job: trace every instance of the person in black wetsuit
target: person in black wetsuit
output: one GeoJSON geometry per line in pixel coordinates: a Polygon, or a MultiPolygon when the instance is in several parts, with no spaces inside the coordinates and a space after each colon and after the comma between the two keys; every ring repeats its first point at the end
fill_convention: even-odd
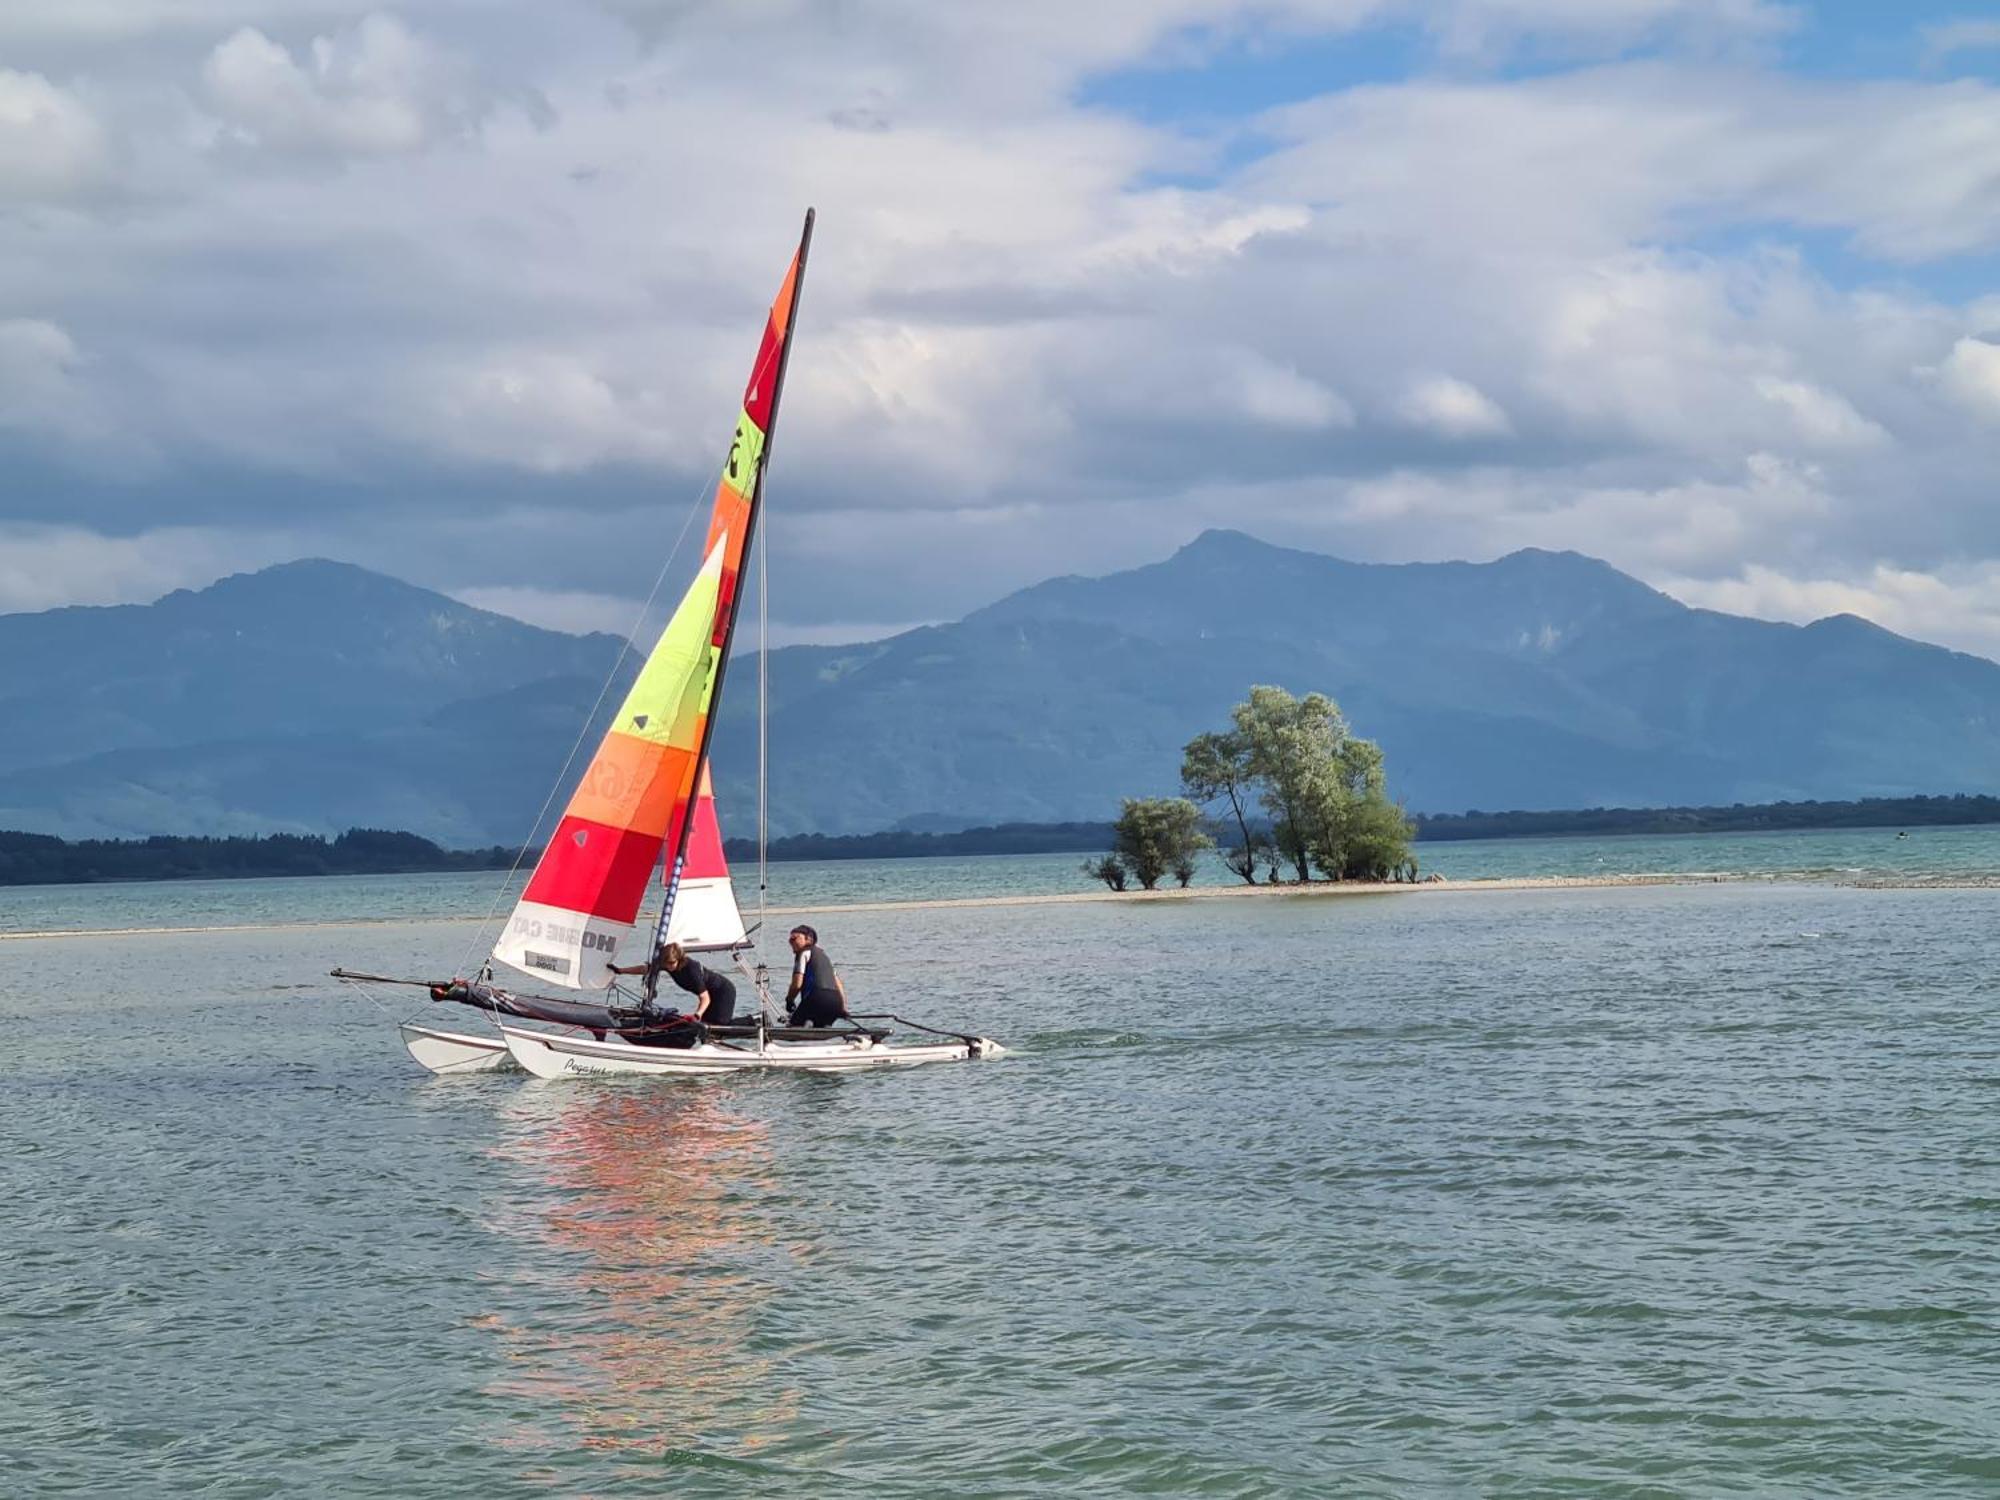
{"type": "MultiPolygon", "coordinates": [[[[661,1022],[669,1029],[656,1041],[649,1036],[645,1041],[666,1046],[692,1046],[700,1034],[695,1026],[681,1023],[694,1022],[724,1026],[732,1021],[737,995],[733,981],[693,959],[678,943],[666,943],[657,951],[658,970],[670,977],[681,990],[697,997],[692,1013],[669,1013],[661,1022]]],[[[645,975],[648,965],[620,966],[606,964],[613,974],[645,975]]]]}
{"type": "Polygon", "coordinates": [[[824,1028],[848,1014],[844,988],[831,961],[818,945],[816,930],[805,924],[791,930],[788,940],[794,955],[794,969],[785,999],[786,1016],[792,1025],[824,1028]]]}

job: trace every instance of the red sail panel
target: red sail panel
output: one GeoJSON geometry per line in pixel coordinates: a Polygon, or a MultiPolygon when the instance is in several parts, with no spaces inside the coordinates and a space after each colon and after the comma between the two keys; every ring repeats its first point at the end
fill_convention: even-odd
{"type": "Polygon", "coordinates": [[[719,823],[707,776],[704,772],[702,790],[698,798],[689,838],[684,868],[684,879],[729,878],[729,870],[724,853],[719,823]]]}

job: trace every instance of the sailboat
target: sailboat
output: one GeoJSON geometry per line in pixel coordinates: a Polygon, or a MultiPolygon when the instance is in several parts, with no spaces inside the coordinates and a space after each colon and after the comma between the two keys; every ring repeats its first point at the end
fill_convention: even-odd
{"type": "Polygon", "coordinates": [[[401,1030],[412,1057],[434,1072],[484,1071],[511,1063],[541,1077],[615,1073],[689,1074],[764,1069],[840,1071],[999,1056],[1005,1049],[989,1038],[936,1030],[892,1015],[850,1017],[831,1029],[777,1026],[761,966],[753,972],[742,962],[750,941],[724,857],[707,761],[743,594],[741,575],[763,502],[766,465],[790,351],[813,225],[809,209],[798,247],[769,314],[710,512],[701,566],[620,705],[479,974],[435,983],[334,970],[335,977],[362,983],[423,984],[433,998],[485,1011],[497,1036],[405,1023],[401,1030]],[[659,949],[670,941],[692,952],[727,953],[752,977],[759,1011],[748,1026],[691,1027],[652,1009],[659,949]],[[494,962],[544,986],[589,993],[613,989],[613,964],[642,935],[647,964],[642,994],[569,999],[511,989],[494,981],[494,962]],[[640,917],[656,871],[664,875],[658,919],[641,926],[640,917]],[[934,1040],[897,1043],[893,1027],[928,1033],[934,1040]]]}

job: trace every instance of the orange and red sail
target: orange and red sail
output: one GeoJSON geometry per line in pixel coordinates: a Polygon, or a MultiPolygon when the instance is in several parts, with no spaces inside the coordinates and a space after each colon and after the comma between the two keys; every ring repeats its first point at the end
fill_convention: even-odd
{"type": "Polygon", "coordinates": [[[579,988],[604,988],[664,857],[669,889],[657,933],[696,946],[724,945],[742,938],[716,823],[705,763],[738,606],[743,565],[754,526],[767,447],[777,408],[812,221],[808,213],[806,230],[769,315],[713,502],[700,572],[668,623],[600,743],[493,953],[504,963],[551,983],[579,988]],[[683,888],[691,908],[672,921],[683,888]],[[718,894],[727,905],[734,932],[717,907],[718,894]]]}

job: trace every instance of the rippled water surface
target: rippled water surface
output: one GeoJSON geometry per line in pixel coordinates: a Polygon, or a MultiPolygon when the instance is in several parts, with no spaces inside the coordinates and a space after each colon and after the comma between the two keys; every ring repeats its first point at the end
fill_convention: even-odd
{"type": "MultiPolygon", "coordinates": [[[[0,1494],[354,1495],[1972,1495],[2000,1491],[2000,992],[1995,893],[1778,884],[859,912],[819,920],[857,1000],[1002,1036],[1014,1057],[887,1076],[560,1083],[424,1076],[401,1051],[388,1015],[319,977],[334,964],[427,973],[459,958],[469,926],[445,921],[17,940],[0,944],[8,1209],[0,1219],[0,1494]]],[[[207,902],[219,916],[338,908],[361,882],[280,882],[292,896],[134,888],[111,901],[207,902]]],[[[95,893],[71,892],[63,926],[111,927],[95,893]]],[[[425,898],[386,884],[397,911],[425,898]]]]}
{"type": "MultiPolygon", "coordinates": [[[[1723,874],[1734,878],[1870,884],[2000,883],[2000,824],[1959,827],[1795,831],[1739,834],[1532,838],[1418,843],[1421,868],[1455,881],[1569,876],[1723,874]]],[[[360,921],[478,919],[511,906],[525,876],[479,872],[420,876],[357,876],[322,879],[195,880],[78,886],[0,887],[0,932],[360,921]]],[[[1084,872],[1081,854],[789,862],[769,866],[769,903],[787,908],[930,899],[973,899],[1105,889],[1084,872]]],[[[1229,886],[1238,883],[1212,855],[1206,859],[1195,884],[1229,886]]],[[[755,908],[755,873],[739,865],[736,882],[747,911],[755,908]]]]}

